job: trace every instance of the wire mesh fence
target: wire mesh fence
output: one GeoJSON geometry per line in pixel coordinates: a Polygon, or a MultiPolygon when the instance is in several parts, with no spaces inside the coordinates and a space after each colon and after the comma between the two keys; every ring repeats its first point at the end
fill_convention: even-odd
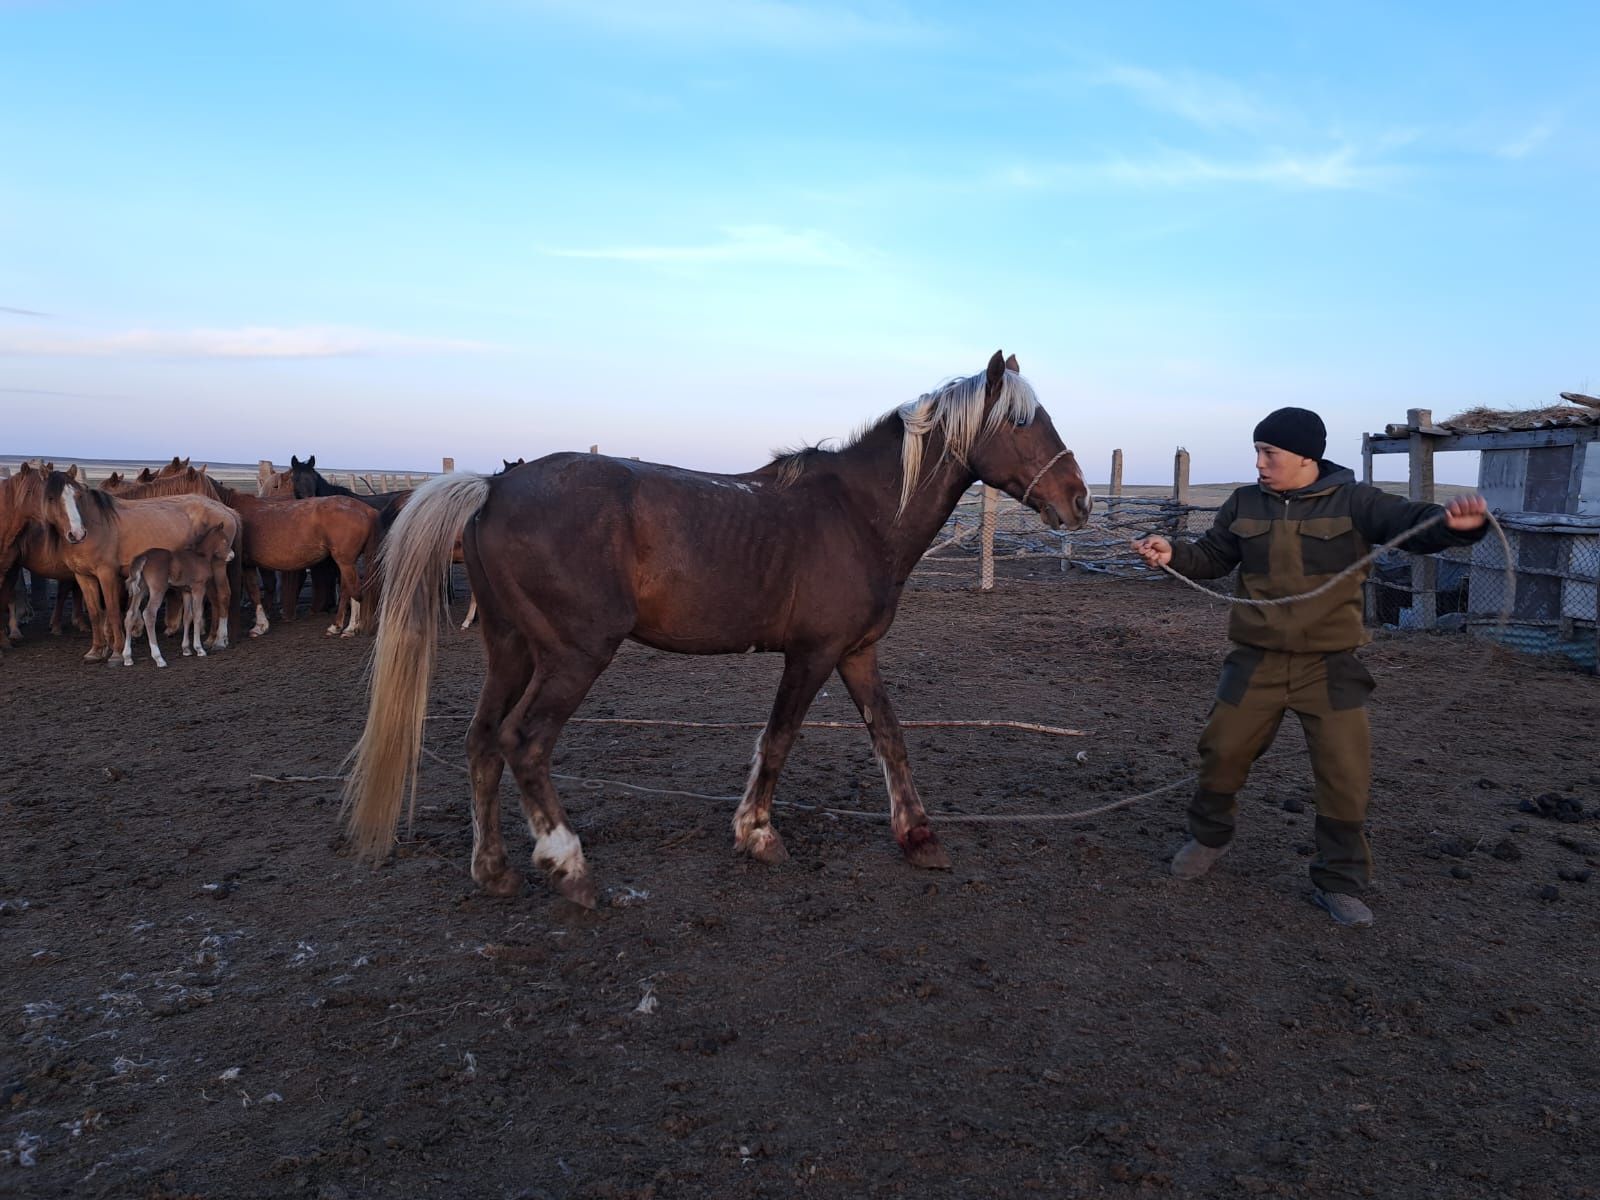
{"type": "Polygon", "coordinates": [[[991,546],[993,562],[1058,563],[1061,574],[1073,570],[1144,576],[1151,574],[1129,548],[1130,541],[1148,534],[1181,537],[1198,535],[1211,525],[1217,506],[1181,504],[1171,499],[1131,496],[1097,496],[1088,525],[1079,530],[1050,529],[1042,524],[1038,514],[1004,495],[991,493],[986,502],[984,487],[977,485],[963,498],[926,555],[925,562],[970,565],[975,583],[980,583],[985,544],[991,546]]]}
{"type": "MultiPolygon", "coordinates": [[[[1597,659],[1597,578],[1600,574],[1600,517],[1497,513],[1507,537],[1513,573],[1508,579],[1505,547],[1492,534],[1472,546],[1426,556],[1390,549],[1378,557],[1366,586],[1365,612],[1368,625],[1404,630],[1470,629],[1522,651],[1560,654],[1594,669],[1597,659]]],[[[1002,494],[986,498],[980,485],[962,500],[923,561],[928,573],[970,580],[972,586],[987,587],[996,578],[1024,578],[1009,566],[1027,566],[1025,577],[1033,582],[1068,579],[1077,571],[1150,579],[1165,577],[1145,567],[1129,547],[1130,540],[1153,533],[1173,538],[1196,537],[1212,525],[1218,505],[1180,503],[1170,497],[1098,496],[1088,526],[1074,531],[1047,529],[1036,514],[1002,494]],[[985,542],[993,546],[986,573],[985,542]]],[[[1231,590],[1230,579],[1211,583],[1220,590],[1231,590]]]]}

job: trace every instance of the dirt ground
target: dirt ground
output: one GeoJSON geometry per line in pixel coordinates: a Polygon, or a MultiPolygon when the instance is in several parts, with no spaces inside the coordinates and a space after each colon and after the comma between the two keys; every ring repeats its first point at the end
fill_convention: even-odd
{"type": "MultiPolygon", "coordinates": [[[[563,774],[722,797],[629,794],[613,784],[562,784],[605,901],[591,914],[558,901],[537,875],[509,902],[478,896],[466,874],[470,835],[460,738],[482,674],[478,639],[450,631],[436,683],[420,814],[395,857],[376,870],[341,854],[335,781],[272,783],[255,776],[333,776],[359,729],[365,641],[328,641],[310,619],[201,662],[170,654],[168,670],[80,665],[83,639],[36,637],[0,658],[0,1123],[0,1193],[42,1197],[609,1197],[1161,1195],[1600,1196],[1600,875],[1600,681],[1451,635],[1381,635],[1364,655],[1375,674],[1374,928],[1341,930],[1308,902],[1309,771],[1292,721],[1244,794],[1241,842],[1209,879],[1175,882],[1165,862],[1182,838],[1183,786],[1095,820],[1048,820],[1183,778],[1225,648],[1222,608],[1175,585],[1074,575],[977,593],[942,575],[914,582],[882,655],[901,719],[1014,719],[1081,728],[1082,739],[982,728],[911,730],[912,765],[955,869],[923,874],[904,865],[883,821],[780,808],[791,862],[773,869],[733,856],[729,824],[755,732],[570,725],[556,767],[563,774]],[[1015,814],[1013,823],[961,824],[962,814],[1015,814]]],[[[779,672],[775,656],[687,659],[626,646],[579,715],[723,721],[764,719],[779,672]]],[[[862,731],[808,730],[786,768],[779,799],[879,813],[887,801],[862,731]]],[[[817,700],[815,719],[855,719],[837,680],[817,700]]],[[[507,782],[507,844],[524,860],[530,847],[507,782]]]]}

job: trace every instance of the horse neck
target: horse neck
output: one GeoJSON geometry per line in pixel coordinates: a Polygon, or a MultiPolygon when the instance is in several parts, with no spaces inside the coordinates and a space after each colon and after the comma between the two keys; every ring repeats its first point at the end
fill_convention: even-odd
{"type": "Polygon", "coordinates": [[[971,468],[946,456],[944,434],[937,430],[925,435],[920,474],[903,511],[897,512],[901,496],[903,424],[896,417],[880,424],[851,446],[837,453],[837,470],[889,548],[897,579],[904,579],[916,565],[977,475],[971,468]]]}
{"type": "Polygon", "coordinates": [[[318,472],[314,472],[315,486],[314,496],[347,496],[359,498],[358,494],[348,487],[336,484],[326,479],[318,472]]]}

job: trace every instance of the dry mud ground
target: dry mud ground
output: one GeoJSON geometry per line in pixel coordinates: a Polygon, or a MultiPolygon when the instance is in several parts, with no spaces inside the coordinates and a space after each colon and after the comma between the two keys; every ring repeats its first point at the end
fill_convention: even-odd
{"type": "MultiPolygon", "coordinates": [[[[1243,794],[1242,841],[1211,878],[1185,885],[1165,873],[1181,835],[1182,787],[1098,819],[961,824],[959,814],[1059,815],[1158,787],[1186,774],[1224,647],[1222,609],[1174,585],[1079,576],[976,593],[932,575],[913,584],[882,655],[902,719],[1019,719],[1082,728],[1085,739],[978,728],[911,730],[912,763],[956,866],[943,874],[908,869],[881,821],[780,809],[792,862],[770,869],[730,853],[732,800],[631,794],[608,784],[562,786],[607,902],[592,914],[571,909],[535,878],[510,902],[478,896],[465,873],[470,837],[463,775],[428,759],[417,822],[393,859],[375,871],[341,855],[335,782],[267,783],[252,776],[333,775],[360,724],[364,642],[324,641],[321,620],[303,620],[203,662],[172,657],[169,670],[79,665],[80,642],[36,638],[0,660],[0,1023],[0,1192],[37,1197],[608,1197],[1160,1195],[1600,1196],[1600,878],[1576,879],[1600,862],[1600,686],[1594,678],[1448,636],[1382,636],[1365,654],[1379,681],[1372,836],[1380,866],[1372,930],[1340,930],[1308,903],[1309,775],[1293,721],[1243,794]],[[1552,793],[1567,798],[1567,823],[1518,806],[1552,793]]],[[[778,674],[776,657],[684,659],[628,645],[579,715],[734,721],[764,718],[778,674]]],[[[731,797],[741,787],[754,732],[571,725],[556,769],[571,775],[731,797]]],[[[877,813],[887,805],[863,732],[808,731],[785,771],[780,798],[877,813]]],[[[450,633],[436,683],[429,745],[453,765],[481,673],[477,638],[450,633]]],[[[855,719],[836,681],[816,703],[817,719],[855,719]]],[[[508,791],[507,839],[520,857],[530,848],[508,791]]]]}

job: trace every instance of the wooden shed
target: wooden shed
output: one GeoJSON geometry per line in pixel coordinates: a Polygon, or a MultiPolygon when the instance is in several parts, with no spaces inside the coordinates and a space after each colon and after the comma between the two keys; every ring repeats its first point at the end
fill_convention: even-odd
{"type": "MultiPolygon", "coordinates": [[[[1587,664],[1600,663],[1597,577],[1600,573],[1600,399],[1576,393],[1561,393],[1562,404],[1535,410],[1506,411],[1477,408],[1436,424],[1428,410],[1409,410],[1407,422],[1363,437],[1364,476],[1371,481],[1373,454],[1407,453],[1410,467],[1410,493],[1414,499],[1433,500],[1433,456],[1438,452],[1477,450],[1481,454],[1478,488],[1506,529],[1516,571],[1515,600],[1502,638],[1523,650],[1564,653],[1587,664]]],[[[1469,624],[1497,626],[1505,604],[1504,553],[1497,538],[1489,537],[1472,549],[1467,611],[1469,624]]],[[[1413,565],[1413,596],[1424,627],[1433,626],[1434,561],[1418,559],[1413,565]]]]}

